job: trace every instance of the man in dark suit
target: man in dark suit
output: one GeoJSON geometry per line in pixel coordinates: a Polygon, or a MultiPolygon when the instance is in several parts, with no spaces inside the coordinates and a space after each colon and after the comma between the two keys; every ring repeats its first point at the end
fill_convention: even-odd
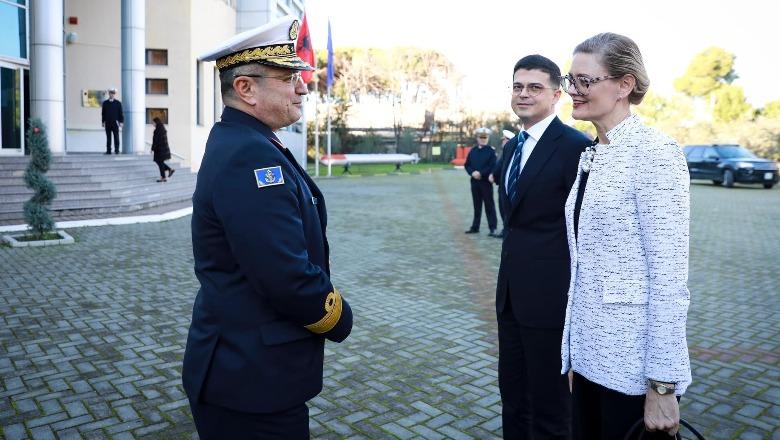
{"type": "Polygon", "coordinates": [[[226,107],[221,120],[211,129],[193,197],[192,237],[196,277],[202,284],[196,297],[184,357],[182,377],[200,439],[305,439],[309,437],[307,402],[322,390],[325,339],[340,342],[352,331],[352,311],[330,280],[329,249],[326,234],[327,215],[322,193],[273,132],[298,120],[302,114],[302,100],[308,89],[301,79],[300,71],[313,69],[297,57],[294,48],[299,22],[289,15],[236,36],[200,59],[206,61],[215,60],[220,72],[222,95],[226,107]]]}
{"type": "Polygon", "coordinates": [[[482,213],[482,206],[484,203],[489,229],[489,236],[498,236],[495,232],[497,225],[492,185],[488,178],[495,166],[496,162],[495,149],[487,143],[492,130],[485,127],[481,127],[474,131],[477,143],[470,151],[464,164],[465,171],[471,176],[470,182],[473,206],[473,218],[471,227],[464,233],[474,234],[479,232],[482,213]]]}
{"type": "Polygon", "coordinates": [[[120,101],[115,98],[117,90],[114,88],[108,90],[109,98],[102,103],[102,124],[105,130],[106,136],[106,154],[111,154],[111,139],[112,133],[114,140],[114,153],[119,155],[120,144],[119,133],[119,129],[124,122],[122,105],[120,101]]]}
{"type": "Polygon", "coordinates": [[[500,174],[504,184],[501,194],[507,204],[507,233],[503,243],[497,286],[496,302],[499,338],[499,385],[503,407],[502,416],[504,437],[508,439],[565,439],[571,436],[571,397],[566,376],[561,374],[560,348],[570,276],[569,256],[564,215],[565,201],[575,180],[580,156],[590,141],[581,133],[563,124],[553,112],[560,95],[560,70],[554,62],[540,55],[530,55],[519,60],[514,66],[512,96],[512,108],[523,124],[523,131],[505,145],[500,174]]]}
{"type": "Polygon", "coordinates": [[[503,238],[506,233],[506,217],[507,213],[506,198],[501,196],[500,193],[503,189],[503,185],[501,177],[501,167],[506,144],[516,136],[512,131],[506,130],[502,130],[501,149],[502,156],[497,161],[489,178],[490,183],[497,185],[499,194],[498,200],[499,204],[499,211],[502,222],[502,231],[499,233],[493,236],[497,238],[503,238]]]}

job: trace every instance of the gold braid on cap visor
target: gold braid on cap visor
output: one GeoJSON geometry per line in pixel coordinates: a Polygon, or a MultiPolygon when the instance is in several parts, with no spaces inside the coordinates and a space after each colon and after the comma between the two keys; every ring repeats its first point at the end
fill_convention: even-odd
{"type": "Polygon", "coordinates": [[[324,305],[324,309],[326,313],[324,317],[315,323],[305,326],[305,328],[314,333],[321,334],[328,332],[338,323],[342,313],[342,297],[334,288],[334,291],[329,293],[326,298],[324,305]]]}
{"type": "Polygon", "coordinates": [[[277,65],[294,67],[300,65],[292,43],[272,45],[247,49],[218,59],[215,65],[221,70],[240,64],[261,61],[270,62],[277,65]]]}

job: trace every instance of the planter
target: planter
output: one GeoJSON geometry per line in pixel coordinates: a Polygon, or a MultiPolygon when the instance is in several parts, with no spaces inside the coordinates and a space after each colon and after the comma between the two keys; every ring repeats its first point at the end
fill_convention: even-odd
{"type": "Polygon", "coordinates": [[[11,235],[3,235],[1,239],[12,247],[28,247],[49,246],[71,244],[75,242],[72,236],[71,236],[64,231],[53,231],[52,234],[55,234],[61,238],[57,239],[33,240],[23,240],[22,238],[27,236],[27,233],[23,233],[11,235]]]}

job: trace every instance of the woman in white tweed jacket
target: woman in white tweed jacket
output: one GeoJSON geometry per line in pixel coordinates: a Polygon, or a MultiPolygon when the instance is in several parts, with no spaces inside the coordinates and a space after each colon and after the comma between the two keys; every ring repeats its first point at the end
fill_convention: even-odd
{"type": "Polygon", "coordinates": [[[686,321],[689,299],[687,285],[689,234],[689,176],[682,150],[674,140],[642,124],[638,116],[631,114],[630,105],[640,103],[650,84],[638,48],[628,37],[608,33],[594,36],[576,47],[570,73],[564,79],[564,87],[573,99],[573,118],[593,122],[599,138],[582,156],[580,170],[566,204],[566,212],[572,272],[562,345],[563,373],[573,369],[574,438],[593,439],[622,438],[633,423],[643,417],[647,430],[664,439],[677,431],[679,423],[678,399],[692,380],[686,338],[686,321]]]}

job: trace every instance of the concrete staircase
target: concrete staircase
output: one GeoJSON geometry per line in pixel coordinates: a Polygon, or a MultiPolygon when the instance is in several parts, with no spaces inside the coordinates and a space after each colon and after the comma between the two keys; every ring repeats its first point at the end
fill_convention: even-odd
{"type": "MultiPolygon", "coordinates": [[[[50,170],[45,174],[57,187],[57,196],[50,207],[55,221],[118,216],[123,214],[132,215],[138,211],[165,205],[181,206],[182,202],[190,201],[195,187],[196,174],[174,162],[168,162],[177,172],[166,183],[158,183],[159,172],[150,155],[69,154],[53,156],[50,170]]],[[[33,194],[26,186],[22,178],[30,157],[0,157],[0,225],[24,224],[23,205],[33,194]]]]}

